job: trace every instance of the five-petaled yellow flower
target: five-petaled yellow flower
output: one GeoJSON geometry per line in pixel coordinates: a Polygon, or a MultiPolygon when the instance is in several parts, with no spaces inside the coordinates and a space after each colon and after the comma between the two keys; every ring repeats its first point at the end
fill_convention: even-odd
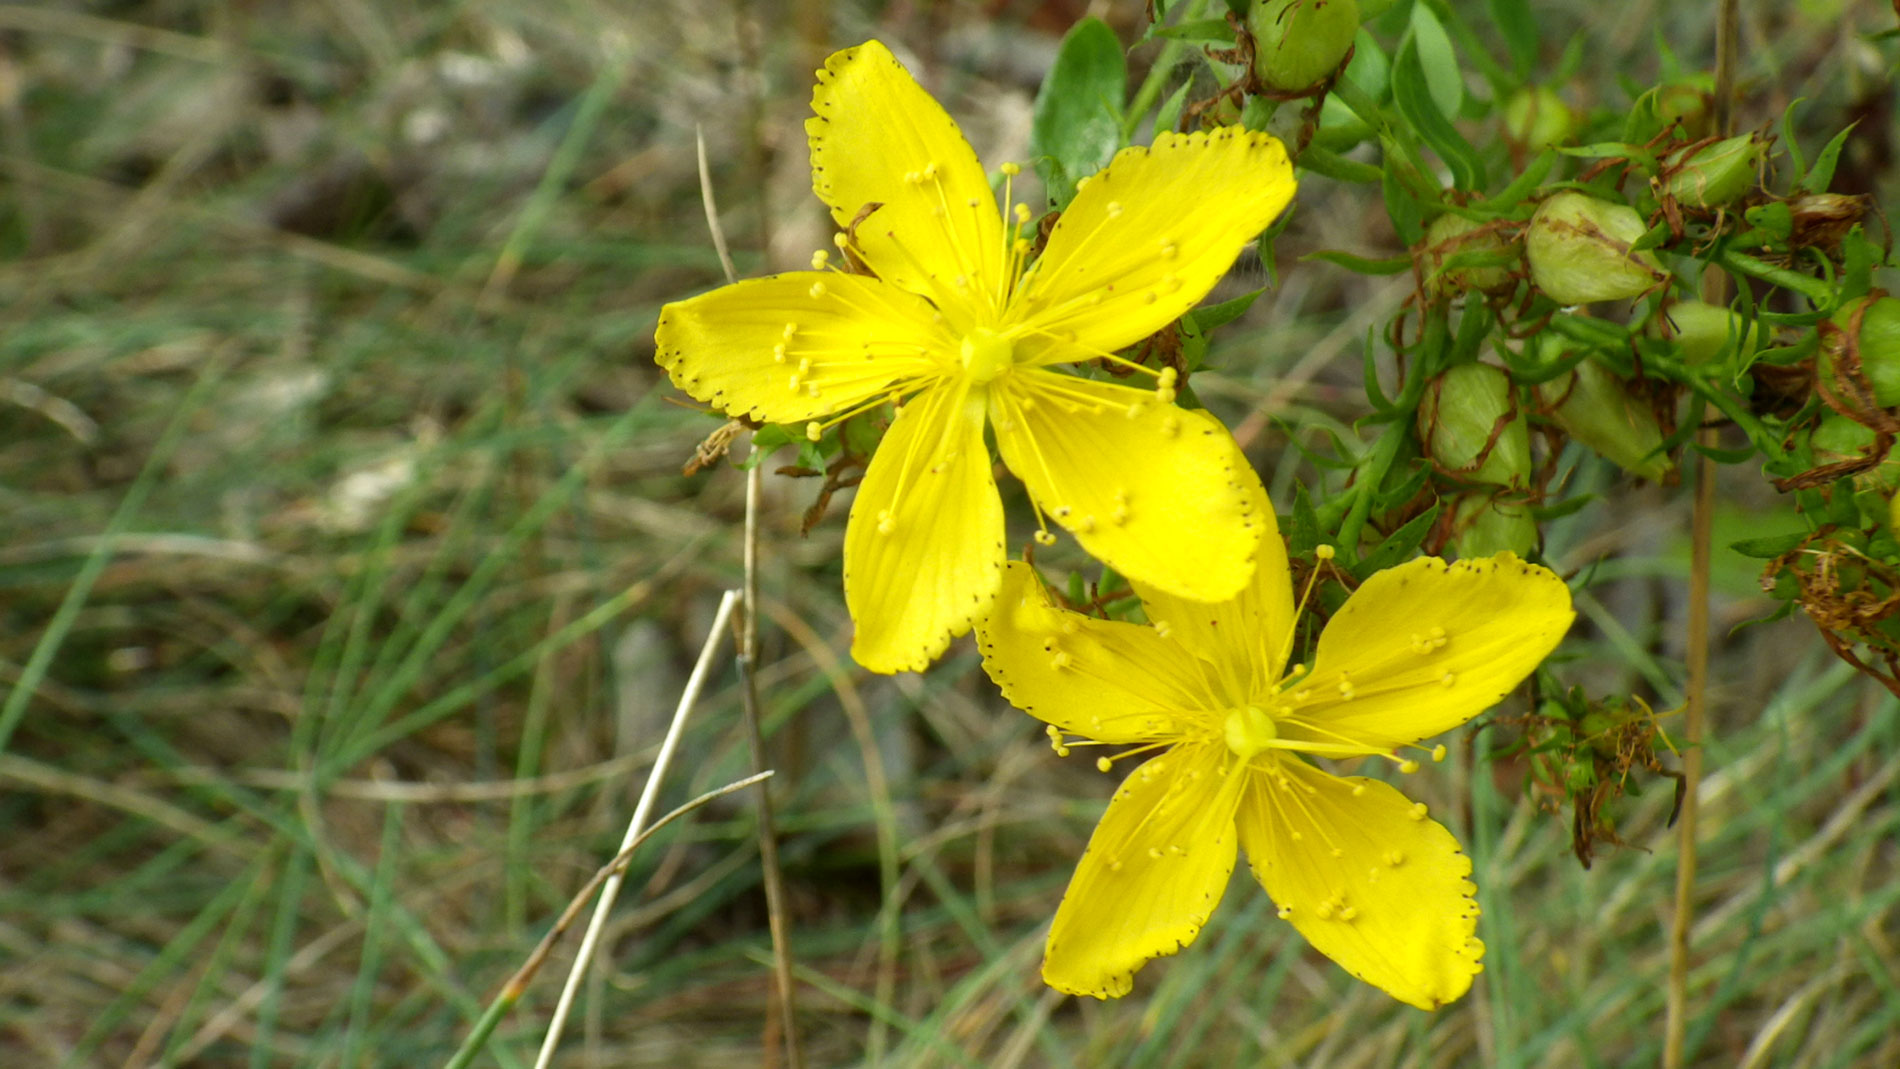
{"type": "Polygon", "coordinates": [[[1414,1006],[1431,1009],[1461,997],[1481,967],[1471,866],[1454,837],[1396,789],[1376,779],[1334,776],[1298,756],[1399,758],[1399,750],[1463,723],[1501,699],[1554,648],[1573,618],[1568,590],[1558,576],[1509,555],[1451,564],[1427,557],[1375,574],[1354,592],[1319,636],[1311,667],[1285,669],[1296,614],[1279,537],[1268,529],[1254,582],[1234,601],[1199,605],[1136,582],[1151,626],[1089,618],[1053,606],[1028,565],[1011,562],[995,613],[977,629],[986,669],[1010,702],[1046,723],[1060,753],[1086,739],[1152,753],[1115,791],[1057,911],[1046,947],[1043,978],[1058,990],[1104,998],[1127,994],[1136,969],[1193,941],[1225,890],[1240,847],[1284,919],[1351,974],[1414,1006]]]}
{"type": "Polygon", "coordinates": [[[1169,325],[1197,304],[1291,198],[1295,184],[1283,146],[1269,136],[1233,128],[1189,135],[1162,134],[1152,148],[1127,148],[1082,187],[1031,266],[1022,205],[1006,224],[975,154],[950,118],[880,42],[835,53],[820,73],[808,127],[815,190],[842,229],[839,244],[876,276],[823,269],[745,280],[663,309],[657,333],[658,360],[679,388],[729,413],[779,423],[842,419],[891,400],[901,405],[852,502],[844,548],[845,598],[856,627],[853,656],[874,671],[921,670],[989,609],[1003,578],[1005,526],[984,429],[991,426],[1002,461],[1023,481],[1039,510],[1070,530],[1090,554],[1155,589],[1198,601],[1231,597],[1247,583],[1261,538],[1258,479],[1218,420],[1174,405],[1174,372],[1144,369],[1152,388],[1140,389],[1049,371],[1053,365],[1101,359],[1132,367],[1114,353],[1169,325]]]}

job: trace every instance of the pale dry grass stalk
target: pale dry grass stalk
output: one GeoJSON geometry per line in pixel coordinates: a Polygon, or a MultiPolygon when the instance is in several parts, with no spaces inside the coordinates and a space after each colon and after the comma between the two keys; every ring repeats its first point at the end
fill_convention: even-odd
{"type": "MultiPolygon", "coordinates": [[[[727,591],[721,600],[706,641],[695,664],[620,847],[619,854],[628,851],[639,840],[687,720],[708,675],[715,650],[739,600],[739,592],[727,591]]],[[[606,920],[624,881],[624,872],[615,872],[602,886],[600,896],[552,1016],[534,1067],[544,1069],[551,1064],[580,984],[588,972],[606,920]]]]}

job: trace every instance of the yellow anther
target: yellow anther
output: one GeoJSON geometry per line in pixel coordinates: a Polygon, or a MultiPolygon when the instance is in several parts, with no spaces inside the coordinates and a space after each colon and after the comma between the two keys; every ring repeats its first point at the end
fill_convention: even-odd
{"type": "Polygon", "coordinates": [[[782,363],[786,362],[788,355],[786,343],[781,342],[774,345],[773,350],[774,363],[782,363]]]}
{"type": "Polygon", "coordinates": [[[1441,762],[1447,757],[1448,749],[1444,743],[1436,744],[1431,752],[1431,758],[1434,763],[1441,762]]]}
{"type": "Polygon", "coordinates": [[[1020,165],[1014,162],[1004,162],[999,168],[1002,174],[1013,177],[1021,173],[1020,165]]]}
{"type": "Polygon", "coordinates": [[[1027,224],[1031,218],[1031,214],[1027,204],[1019,203],[1013,207],[1013,215],[1015,222],[1019,225],[1027,224]]]}
{"type": "Polygon", "coordinates": [[[1119,201],[1110,201],[1106,206],[1106,213],[1109,218],[1118,218],[1123,212],[1123,207],[1119,201]]]}
{"type": "Polygon", "coordinates": [[[1276,911],[1276,916],[1282,920],[1289,920],[1293,913],[1291,906],[1281,905],[1276,911]]]}
{"type": "Polygon", "coordinates": [[[1111,771],[1112,767],[1112,760],[1105,756],[1097,758],[1096,766],[1100,772],[1106,773],[1111,771]]]}
{"type": "Polygon", "coordinates": [[[1056,544],[1057,538],[1050,532],[1046,530],[1039,530],[1034,533],[1033,538],[1037,544],[1045,546],[1052,546],[1056,544]]]}
{"type": "Polygon", "coordinates": [[[817,421],[811,421],[806,425],[805,432],[808,440],[815,443],[821,441],[823,428],[817,421]]]}
{"type": "Polygon", "coordinates": [[[811,268],[816,271],[823,270],[828,266],[830,255],[829,251],[821,249],[813,252],[811,259],[811,268]]]}
{"type": "Polygon", "coordinates": [[[894,532],[896,526],[893,514],[889,509],[883,509],[878,514],[876,528],[879,534],[888,535],[894,532]]]}
{"type": "Polygon", "coordinates": [[[1413,804],[1409,811],[1409,815],[1413,820],[1422,821],[1427,817],[1429,811],[1427,805],[1421,802],[1413,804]]]}
{"type": "Polygon", "coordinates": [[[849,241],[848,236],[843,232],[838,232],[833,234],[832,241],[834,246],[841,251],[847,248],[849,241]]]}
{"type": "Polygon", "coordinates": [[[808,292],[810,297],[814,299],[818,299],[824,297],[827,292],[827,288],[823,281],[817,281],[812,284],[808,292]]]}
{"type": "Polygon", "coordinates": [[[1414,759],[1407,759],[1400,762],[1399,767],[1402,773],[1409,774],[1417,772],[1420,766],[1419,762],[1414,759]]]}
{"type": "Polygon", "coordinates": [[[1323,561],[1329,561],[1335,558],[1336,552],[1335,547],[1329,544],[1321,544],[1315,547],[1315,555],[1318,560],[1323,561]]]}

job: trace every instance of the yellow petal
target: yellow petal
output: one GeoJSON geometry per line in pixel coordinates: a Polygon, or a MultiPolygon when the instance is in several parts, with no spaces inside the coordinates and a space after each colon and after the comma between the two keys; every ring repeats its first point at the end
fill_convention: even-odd
{"type": "Polygon", "coordinates": [[[1034,568],[1023,562],[1008,562],[993,611],[975,626],[986,672],[1013,706],[1069,733],[1115,744],[1149,742],[1181,736],[1197,711],[1225,708],[1214,703],[1206,677],[1208,666],[1148,626],[1095,619],[1054,606],[1034,568]]]}
{"type": "Polygon", "coordinates": [[[1149,960],[1172,954],[1193,941],[1223,895],[1236,859],[1235,813],[1243,777],[1221,775],[1223,746],[1216,743],[1179,747],[1148,761],[1129,775],[1113,797],[1093,835],[1055,917],[1047,943],[1043,974],[1048,985],[1070,994],[1109,998],[1130,992],[1133,973],[1149,960]]]}
{"type": "Polygon", "coordinates": [[[925,391],[904,407],[876,451],[851,509],[844,548],[845,599],[856,629],[851,653],[860,664],[874,672],[921,671],[990,608],[1000,581],[1005,554],[1003,514],[983,436],[983,402],[963,388],[946,386],[925,391]]]}
{"type": "Polygon", "coordinates": [[[1189,599],[1211,601],[1235,596],[1250,578],[1263,527],[1260,482],[1224,427],[1209,414],[1158,401],[1154,393],[1043,370],[1019,368],[991,386],[992,415],[1001,456],[1045,513],[1073,533],[1086,551],[1129,578],[1189,599]]]}
{"type": "Polygon", "coordinates": [[[1251,512],[1260,518],[1262,534],[1253,577],[1235,599],[1208,603],[1181,598],[1137,580],[1131,580],[1153,625],[1212,664],[1220,682],[1218,708],[1231,708],[1257,702],[1271,693],[1281,676],[1288,652],[1295,612],[1286,553],[1270,503],[1262,489],[1251,512]]]}
{"type": "Polygon", "coordinates": [[[1229,126],[1209,133],[1160,134],[1152,148],[1124,148],[1105,169],[1087,180],[1050,235],[1046,249],[1010,308],[1021,358],[1034,363],[1080,360],[1119,350],[1163,328],[1201,301],[1233,264],[1237,256],[1289,203],[1296,186],[1283,144],[1268,135],[1229,126]]]}
{"type": "Polygon", "coordinates": [[[731,415],[746,415],[763,422],[797,422],[816,418],[875,397],[905,380],[940,372],[935,354],[954,354],[957,350],[925,300],[874,279],[837,273],[797,272],[735,283],[663,308],[656,333],[657,360],[677,387],[731,415]]]}
{"type": "Polygon", "coordinates": [[[932,298],[961,335],[981,312],[993,312],[999,302],[1003,261],[1003,223],[979,160],[953,120],[879,41],[836,52],[819,73],[807,128],[815,190],[840,228],[854,228],[862,257],[882,278],[917,294],[932,298]]]}
{"type": "Polygon", "coordinates": [[[1470,863],[1453,836],[1392,786],[1365,778],[1339,779],[1293,758],[1275,759],[1269,771],[1251,776],[1238,813],[1239,836],[1252,870],[1286,918],[1312,945],[1356,977],[1411,1005],[1431,1010],[1462,997],[1481,968],[1482,943],[1474,937],[1478,913],[1470,863]]]}
{"type": "Polygon", "coordinates": [[[1568,587],[1553,572],[1506,554],[1448,564],[1435,558],[1422,558],[1375,574],[1356,590],[1325,628],[1317,644],[1312,674],[1288,695],[1298,724],[1282,722],[1283,734],[1359,744],[1373,750],[1388,750],[1456,727],[1497,703],[1554,649],[1574,619],[1568,587]]]}

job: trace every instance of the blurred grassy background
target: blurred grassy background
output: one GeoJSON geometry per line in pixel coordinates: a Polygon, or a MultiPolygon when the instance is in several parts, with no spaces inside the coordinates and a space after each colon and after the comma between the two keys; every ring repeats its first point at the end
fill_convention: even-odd
{"type": "MultiPolygon", "coordinates": [[[[106,0],[0,9],[0,1064],[13,1065],[438,1065],[570,896],[611,853],[720,592],[738,583],[742,478],[727,467],[687,479],[679,469],[718,422],[680,404],[650,362],[657,305],[719,280],[699,201],[692,135],[701,125],[741,272],[802,263],[827,236],[808,190],[802,126],[811,68],[832,48],[880,35],[942,96],[989,162],[1024,157],[1033,91],[1081,2],[712,3],[106,0]]],[[[1657,1059],[1673,866],[1666,784],[1624,810],[1622,849],[1583,872],[1516,764],[1472,774],[1471,747],[1409,784],[1466,839],[1482,891],[1487,970],[1471,997],[1433,1017],[1395,1004],[1310,952],[1243,874],[1195,948],[1143,972],[1129,1000],[1083,1005],[1043,990],[1036,973],[1044,927],[1111,783],[1083,761],[1058,761],[1034,722],[1000,705],[964,643],[926,676],[870,677],[851,666],[837,570],[843,510],[800,538],[813,483],[768,477],[762,678],[801,981],[799,1024],[812,1065],[1625,1065],[1657,1059]]],[[[1700,1065],[1900,1065],[1900,704],[1834,661],[1802,619],[1729,630],[1765,612],[1750,562],[1723,551],[1691,1035],[1700,1065]]],[[[639,857],[562,1064],[715,1066],[773,1063],[769,955],[748,795],[738,794],[670,828],[639,857]]],[[[1400,303],[1405,285],[1296,261],[1317,247],[1396,252],[1380,211],[1360,193],[1313,179],[1278,250],[1282,281],[1224,336],[1198,394],[1240,431],[1277,495],[1315,476],[1292,448],[1356,418],[1361,339],[1400,303]]],[[[1680,700],[1687,494],[1633,488],[1586,462],[1571,477],[1602,499],[1549,528],[1549,559],[1589,573],[1562,676],[1599,694],[1631,690],[1668,709],[1680,700]]],[[[1744,4],[1744,127],[1806,96],[1810,151],[1852,116],[1863,119],[1839,186],[1895,199],[1893,48],[1856,37],[1892,24],[1879,0],[1744,4]]],[[[1575,104],[1621,109],[1619,78],[1653,79],[1660,38],[1693,64],[1712,47],[1702,5],[1548,3],[1551,47],[1584,33],[1589,61],[1561,86],[1575,104]]],[[[733,675],[722,669],[702,703],[663,807],[745,774],[733,675]]],[[[1753,471],[1727,471],[1720,542],[1774,526],[1777,503],[1753,471]]],[[[492,1044],[493,1064],[528,1065],[559,980],[545,975],[492,1044]]],[[[1092,5],[1132,41],[1142,12],[1133,2],[1092,5]]]]}

